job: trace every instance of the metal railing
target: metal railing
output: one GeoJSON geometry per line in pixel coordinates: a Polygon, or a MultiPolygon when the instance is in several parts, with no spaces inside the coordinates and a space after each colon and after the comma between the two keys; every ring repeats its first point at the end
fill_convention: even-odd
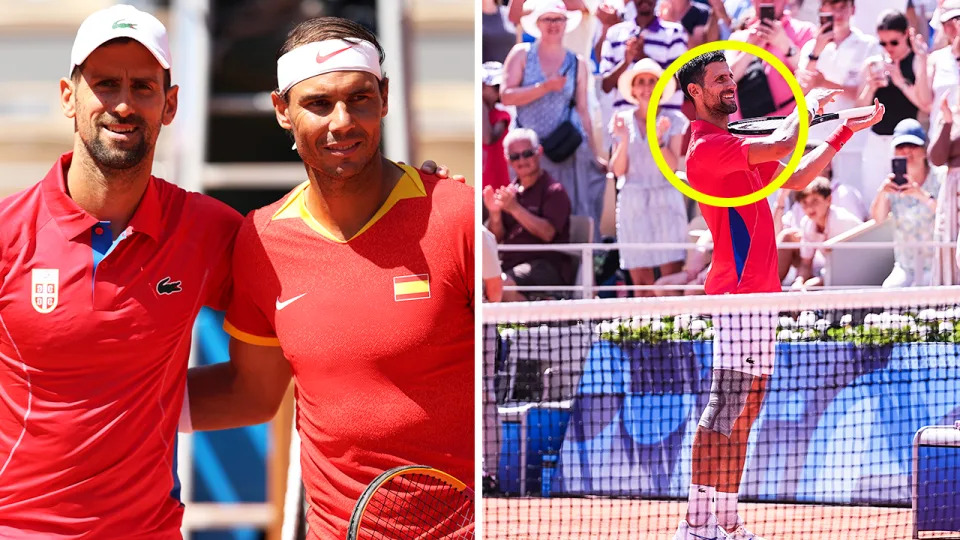
{"type": "MultiPolygon", "coordinates": [[[[640,250],[645,251],[671,249],[698,250],[712,250],[713,243],[698,244],[694,243],[573,243],[571,244],[498,244],[498,252],[559,252],[579,257],[580,262],[576,283],[572,285],[534,286],[505,286],[504,290],[526,293],[535,292],[551,293],[556,292],[568,292],[579,293],[581,298],[593,298],[595,293],[604,292],[654,291],[703,291],[703,285],[596,285],[593,262],[595,251],[632,250],[640,250]]],[[[881,242],[852,241],[839,243],[827,242],[777,242],[777,249],[791,249],[803,247],[819,249],[840,250],[892,250],[897,247],[912,249],[953,248],[957,245],[953,242],[924,241],[903,245],[895,241],[881,242]]],[[[861,289],[880,288],[879,286],[864,285],[848,286],[817,286],[817,290],[861,289]]]]}

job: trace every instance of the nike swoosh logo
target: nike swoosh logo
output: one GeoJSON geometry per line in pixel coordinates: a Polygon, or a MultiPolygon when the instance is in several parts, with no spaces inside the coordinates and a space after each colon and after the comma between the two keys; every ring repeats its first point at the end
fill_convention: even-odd
{"type": "Polygon", "coordinates": [[[688,533],[695,538],[705,540],[717,540],[717,537],[707,537],[698,535],[692,532],[688,533]]]}
{"type": "Polygon", "coordinates": [[[316,58],[317,63],[321,64],[327,61],[334,56],[352,48],[352,45],[344,48],[330,53],[325,55],[318,54],[316,58]]]}
{"type": "Polygon", "coordinates": [[[285,301],[281,301],[279,297],[277,297],[276,302],[276,310],[279,311],[283,309],[292,303],[306,295],[308,293],[303,293],[303,294],[296,296],[285,301]]]}

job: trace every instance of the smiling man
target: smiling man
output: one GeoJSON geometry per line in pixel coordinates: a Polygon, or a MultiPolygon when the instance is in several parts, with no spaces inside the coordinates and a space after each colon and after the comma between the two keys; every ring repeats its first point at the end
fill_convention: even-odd
{"type": "Polygon", "coordinates": [[[0,202],[0,398],[0,539],[114,538],[179,539],[183,508],[174,471],[176,437],[194,318],[202,305],[225,310],[228,301],[232,243],[242,216],[210,197],[187,192],[150,174],[160,128],[173,120],[177,107],[177,86],[171,86],[170,59],[165,28],[155,17],[121,4],[92,14],[79,27],[71,54],[70,77],[60,80],[60,101],[64,115],[74,121],[74,149],[60,158],[41,182],[0,202]]]}
{"type": "MultiPolygon", "coordinates": [[[[686,519],[680,523],[674,540],[762,540],[748,529],[736,510],[750,431],[761,410],[768,378],[774,369],[774,343],[777,312],[748,312],[714,317],[716,336],[713,349],[712,379],[708,404],[699,421],[692,449],[692,475],[686,519]]],[[[782,172],[784,165],[780,162],[794,151],[799,134],[799,113],[811,116],[832,100],[839,90],[812,89],[805,98],[809,110],[800,106],[786,118],[781,127],[770,136],[749,138],[735,136],[728,131],[730,115],[738,110],[735,79],[722,51],[700,55],[681,66],[677,76],[681,90],[696,106],[696,119],[691,126],[691,139],[687,160],[687,175],[691,186],[700,192],[719,197],[745,196],[760,190],[782,172]]],[[[714,240],[713,262],[705,284],[706,294],[768,293],[781,291],[772,212],[765,198],[748,205],[726,208],[700,203],[700,208],[714,240]]],[[[884,108],[877,102],[870,117],[846,120],[824,143],[805,155],[783,189],[802,189],[818,176],[854,132],[868,128],[882,119],[884,108]]]]}
{"type": "MultiPolygon", "coordinates": [[[[422,464],[442,469],[472,485],[474,457],[474,314],[474,238],[473,189],[457,182],[443,181],[387,159],[380,152],[381,122],[388,110],[388,80],[381,71],[383,53],[373,33],[352,21],[328,16],[305,21],[292,30],[280,51],[277,65],[278,89],[272,97],[279,125],[292,133],[308,179],[280,201],[250,213],[239,232],[234,257],[234,293],[224,326],[231,335],[230,362],[189,371],[190,412],[194,429],[220,429],[262,422],[274,415],[293,376],[296,391],[297,425],[302,441],[302,470],[309,508],[307,516],[311,538],[344,538],[353,506],[366,485],[380,473],[397,465],[422,464]]],[[[431,539],[445,536],[436,530],[431,539]]],[[[452,524],[444,532],[463,526],[452,524]]]]}

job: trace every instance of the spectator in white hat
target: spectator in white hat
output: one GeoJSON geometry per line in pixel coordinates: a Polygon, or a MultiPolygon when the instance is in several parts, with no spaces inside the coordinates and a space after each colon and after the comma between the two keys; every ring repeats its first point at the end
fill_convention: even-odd
{"type": "MultiPolygon", "coordinates": [[[[644,58],[626,70],[619,79],[618,89],[633,108],[615,114],[611,122],[610,131],[615,140],[610,165],[611,171],[619,178],[616,219],[618,244],[644,243],[683,243],[686,239],[686,208],[683,195],[666,180],[652,156],[646,135],[648,105],[655,85],[664,72],[653,59],[644,58]]],[[[680,248],[658,250],[636,249],[620,247],[621,268],[628,271],[633,285],[654,285],[656,268],[662,275],[669,275],[681,271],[686,253],[680,248]]],[[[678,170],[683,154],[682,139],[690,121],[681,113],[675,110],[657,107],[658,144],[668,165],[674,170],[678,170]]],[[[661,100],[668,100],[676,90],[675,80],[669,79],[661,100]]],[[[651,291],[641,291],[639,296],[653,296],[651,291]]]]}
{"type": "Polygon", "coordinates": [[[517,107],[517,126],[532,129],[537,135],[543,148],[542,167],[551,177],[562,185],[571,199],[574,214],[593,217],[597,238],[605,186],[605,171],[599,159],[587,100],[588,70],[586,61],[562,45],[564,35],[581,21],[580,11],[569,11],[561,0],[542,0],[535,5],[535,10],[522,18],[521,23],[526,32],[536,37],[534,43],[520,43],[511,50],[504,64],[504,78],[500,96],[504,105],[517,107]]]}

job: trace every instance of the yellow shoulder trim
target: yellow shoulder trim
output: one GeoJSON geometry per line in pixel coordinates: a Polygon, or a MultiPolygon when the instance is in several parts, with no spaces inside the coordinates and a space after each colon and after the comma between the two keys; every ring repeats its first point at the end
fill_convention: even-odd
{"type": "Polygon", "coordinates": [[[244,332],[238,329],[225,319],[223,325],[223,329],[231,336],[239,340],[249,344],[261,346],[268,346],[279,347],[280,345],[278,338],[274,337],[263,337],[244,332]]]}
{"type": "Polygon", "coordinates": [[[310,184],[308,179],[296,187],[289,195],[272,217],[272,220],[291,218],[298,218],[302,216],[298,208],[302,205],[302,200],[306,190],[310,184]]]}
{"type": "Polygon", "coordinates": [[[344,244],[360,236],[393,208],[401,200],[414,198],[425,197],[427,193],[418,170],[408,165],[394,162],[404,173],[383,204],[365,225],[351,238],[345,241],[339,239],[331,233],[311,215],[306,206],[305,195],[309,182],[300,185],[296,192],[292,193],[275,215],[273,219],[281,219],[289,217],[300,217],[312,229],[325,238],[334,242],[344,244]]]}

